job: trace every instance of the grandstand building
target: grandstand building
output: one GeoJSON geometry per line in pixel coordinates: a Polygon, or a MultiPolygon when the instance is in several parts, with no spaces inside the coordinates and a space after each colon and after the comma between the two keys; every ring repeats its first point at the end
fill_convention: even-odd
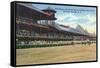
{"type": "Polygon", "coordinates": [[[66,45],[64,44],[73,44],[73,42],[79,43],[88,41],[92,41],[92,42],[96,40],[96,36],[95,36],[91,34],[90,34],[82,29],[80,25],[79,28],[81,29],[76,29],[69,26],[62,25],[56,24],[58,23],[54,21],[58,19],[55,16],[56,11],[52,9],[49,7],[45,9],[41,10],[35,7],[31,4],[19,3],[17,3],[16,8],[17,12],[16,10],[16,44],[19,45],[45,45],[60,44],[60,45],[62,44],[66,45]]]}

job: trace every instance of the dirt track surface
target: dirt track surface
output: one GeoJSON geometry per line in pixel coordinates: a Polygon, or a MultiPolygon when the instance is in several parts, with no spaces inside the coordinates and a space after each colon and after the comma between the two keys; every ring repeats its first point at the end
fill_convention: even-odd
{"type": "Polygon", "coordinates": [[[34,64],[38,64],[53,63],[57,63],[68,62],[83,61],[92,61],[96,60],[96,46],[95,44],[87,45],[82,45],[76,44],[78,45],[62,46],[51,47],[39,48],[35,48],[21,49],[16,49],[16,59],[17,65],[25,65],[34,64]]]}

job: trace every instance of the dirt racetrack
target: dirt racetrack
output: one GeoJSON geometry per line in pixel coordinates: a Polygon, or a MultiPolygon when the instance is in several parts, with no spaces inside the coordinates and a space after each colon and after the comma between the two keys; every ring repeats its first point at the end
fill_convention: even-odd
{"type": "Polygon", "coordinates": [[[63,46],[49,47],[35,48],[19,49],[16,49],[16,59],[17,65],[25,65],[34,64],[38,64],[53,63],[57,63],[68,62],[83,61],[95,61],[96,59],[96,44],[87,45],[83,45],[77,44],[75,45],[63,46]]]}

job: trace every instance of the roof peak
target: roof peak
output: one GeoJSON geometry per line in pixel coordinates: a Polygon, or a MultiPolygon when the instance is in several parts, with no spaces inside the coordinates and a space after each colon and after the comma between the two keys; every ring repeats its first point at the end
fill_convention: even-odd
{"type": "Polygon", "coordinates": [[[52,8],[50,7],[52,6],[48,6],[45,10],[44,8],[43,11],[48,11],[57,12],[52,8]]]}
{"type": "Polygon", "coordinates": [[[49,5],[47,8],[48,9],[52,9],[49,5]]]}

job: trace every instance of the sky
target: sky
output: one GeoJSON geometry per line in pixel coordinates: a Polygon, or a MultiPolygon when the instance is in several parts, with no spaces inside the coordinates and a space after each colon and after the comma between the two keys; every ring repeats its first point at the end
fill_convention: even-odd
{"type": "Polygon", "coordinates": [[[56,11],[55,16],[57,19],[55,22],[59,24],[61,24],[69,26],[74,28],[78,25],[80,25],[86,30],[90,33],[96,33],[96,8],[94,7],[85,7],[75,6],[61,5],[55,5],[41,4],[31,4],[37,8],[43,10],[41,9],[45,9],[49,7],[55,10],[56,11]]]}

